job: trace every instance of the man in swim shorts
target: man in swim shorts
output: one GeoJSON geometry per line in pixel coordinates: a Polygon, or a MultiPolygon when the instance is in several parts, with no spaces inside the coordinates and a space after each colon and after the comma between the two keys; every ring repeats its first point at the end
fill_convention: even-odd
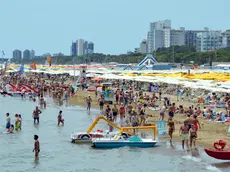
{"type": "Polygon", "coordinates": [[[35,124],[37,120],[37,124],[39,124],[39,115],[41,114],[41,110],[38,109],[38,106],[35,107],[37,108],[33,111],[34,123],[35,124]]]}
{"type": "Polygon", "coordinates": [[[38,138],[39,138],[38,135],[34,135],[34,147],[33,152],[35,152],[35,157],[37,160],[40,150],[40,144],[38,138]]]}
{"type": "Polygon", "coordinates": [[[188,151],[189,149],[188,141],[189,135],[189,127],[187,122],[185,121],[184,120],[184,125],[181,126],[179,132],[179,134],[182,140],[182,147],[184,151],[184,145],[185,143],[188,151]]]}
{"type": "Polygon", "coordinates": [[[7,131],[8,131],[11,125],[10,121],[11,123],[11,121],[9,113],[6,113],[6,127],[7,131]]]}
{"type": "Polygon", "coordinates": [[[175,103],[173,103],[171,107],[169,109],[169,114],[168,112],[169,116],[169,117],[173,118],[176,110],[175,103]]]}

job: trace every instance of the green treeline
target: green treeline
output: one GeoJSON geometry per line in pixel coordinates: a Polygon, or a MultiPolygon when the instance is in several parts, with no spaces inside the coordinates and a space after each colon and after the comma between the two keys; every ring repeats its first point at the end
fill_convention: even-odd
{"type": "MultiPolygon", "coordinates": [[[[172,47],[166,48],[161,48],[152,54],[156,59],[159,62],[165,62],[172,63],[174,58],[174,63],[190,63],[190,61],[194,61],[196,64],[200,65],[206,63],[210,63],[210,61],[221,62],[230,62],[230,49],[223,49],[215,51],[205,52],[196,52],[195,48],[194,47],[182,46],[176,46],[172,47]]],[[[147,54],[134,53],[115,55],[109,55],[99,53],[95,53],[95,54],[79,56],[71,57],[73,56],[66,56],[52,57],[52,63],[55,64],[82,64],[86,63],[88,64],[93,62],[100,63],[104,63],[115,62],[123,64],[135,63],[139,63],[146,55],[147,54]]],[[[11,59],[11,62],[16,63],[20,63],[29,64],[33,62],[35,62],[38,64],[44,64],[46,59],[46,57],[37,57],[33,59],[11,59]]]]}

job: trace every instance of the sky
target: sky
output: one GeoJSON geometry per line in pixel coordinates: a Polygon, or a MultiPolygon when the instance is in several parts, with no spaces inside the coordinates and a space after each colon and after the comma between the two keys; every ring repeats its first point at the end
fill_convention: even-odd
{"type": "Polygon", "coordinates": [[[230,5],[230,0],[147,0],[0,0],[0,51],[4,51],[7,57],[12,57],[12,51],[15,49],[25,50],[26,49],[34,49],[37,55],[41,55],[45,53],[57,53],[61,52],[67,55],[70,55],[70,48],[72,41],[79,39],[83,39],[94,42],[95,46],[95,52],[109,54],[120,54],[132,51],[139,46],[141,40],[146,38],[149,27],[149,23],[152,22],[167,19],[171,20],[173,28],[185,27],[187,29],[202,29],[206,26],[213,30],[223,30],[230,29],[230,21],[228,12],[230,5]]]}

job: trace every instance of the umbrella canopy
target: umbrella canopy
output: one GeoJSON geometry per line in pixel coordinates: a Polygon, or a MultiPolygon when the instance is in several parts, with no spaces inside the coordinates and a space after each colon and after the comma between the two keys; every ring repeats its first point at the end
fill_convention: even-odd
{"type": "Polygon", "coordinates": [[[89,86],[87,90],[87,91],[92,92],[94,92],[98,89],[94,86],[89,86]]]}
{"type": "Polygon", "coordinates": [[[92,78],[94,79],[90,79],[93,81],[102,81],[102,78],[92,78]]]}

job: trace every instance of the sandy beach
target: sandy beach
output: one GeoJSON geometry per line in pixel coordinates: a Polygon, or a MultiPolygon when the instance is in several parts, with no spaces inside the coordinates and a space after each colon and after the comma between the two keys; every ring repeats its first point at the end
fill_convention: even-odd
{"type": "MultiPolygon", "coordinates": [[[[200,130],[199,128],[197,141],[198,145],[206,147],[212,147],[214,140],[218,139],[222,139],[227,141],[230,143],[229,139],[227,135],[228,125],[227,125],[223,123],[218,123],[205,120],[201,119],[199,119],[199,120],[201,124],[201,128],[200,130]]],[[[70,104],[75,105],[86,106],[85,98],[89,95],[91,96],[92,100],[92,108],[99,109],[98,100],[99,99],[95,97],[95,93],[89,92],[85,90],[83,91],[78,91],[76,96],[72,97],[69,102],[70,104]]],[[[175,126],[176,129],[173,135],[175,141],[180,141],[179,130],[179,129],[186,117],[179,114],[176,114],[174,118],[175,126]]],[[[159,111],[154,111],[149,109],[147,110],[148,118],[148,123],[155,124],[156,122],[159,118],[159,111]]],[[[195,104],[191,102],[185,101],[181,102],[176,100],[176,96],[170,96],[172,101],[176,103],[176,105],[184,104],[184,107],[188,107],[195,104]]],[[[167,113],[165,117],[167,121],[168,118],[167,113]]],[[[168,137],[168,135],[167,135],[163,137],[168,137]]],[[[219,109],[223,111],[225,110],[221,109],[219,109]]]]}

